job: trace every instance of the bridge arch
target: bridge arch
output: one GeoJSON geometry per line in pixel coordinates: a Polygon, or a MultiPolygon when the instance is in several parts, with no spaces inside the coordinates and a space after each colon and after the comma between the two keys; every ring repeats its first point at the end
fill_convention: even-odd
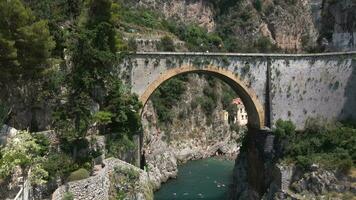
{"type": "Polygon", "coordinates": [[[265,127],[265,113],[262,105],[259,101],[254,91],[248,87],[240,77],[227,69],[219,67],[212,65],[205,66],[204,68],[199,68],[192,65],[182,65],[184,66],[169,69],[161,73],[159,77],[155,79],[152,83],[148,85],[144,92],[139,98],[145,107],[147,102],[156,89],[166,81],[176,76],[189,73],[201,73],[211,75],[220,79],[227,83],[239,96],[242,100],[244,104],[249,118],[248,122],[248,126],[252,128],[261,129],[265,127]]]}

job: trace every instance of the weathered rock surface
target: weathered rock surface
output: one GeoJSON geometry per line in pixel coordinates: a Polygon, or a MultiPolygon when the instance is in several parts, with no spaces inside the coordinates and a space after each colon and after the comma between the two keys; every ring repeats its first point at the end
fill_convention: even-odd
{"type": "Polygon", "coordinates": [[[327,46],[326,46],[329,51],[345,51],[356,50],[356,1],[352,0],[328,1],[324,0],[322,5],[321,16],[321,27],[320,31],[322,35],[328,42],[327,46]]]}
{"type": "Polygon", "coordinates": [[[351,0],[334,1],[324,0],[300,0],[289,2],[278,0],[260,0],[258,6],[255,0],[242,0],[235,2],[219,1],[215,2],[207,0],[137,0],[137,5],[143,6],[149,8],[162,12],[165,17],[179,20],[188,23],[193,23],[205,28],[209,31],[225,32],[227,31],[231,33],[229,36],[237,38],[243,41],[254,41],[262,36],[266,37],[280,48],[289,52],[299,52],[303,50],[310,50],[320,45],[326,48],[327,51],[338,51],[355,50],[356,46],[356,27],[355,23],[356,15],[355,11],[356,6],[355,1],[351,0]]]}
{"type": "Polygon", "coordinates": [[[192,1],[178,0],[163,0],[165,1],[159,0],[139,0],[139,5],[155,9],[160,11],[168,18],[175,18],[187,23],[195,23],[205,28],[209,31],[214,30],[215,26],[214,15],[213,10],[205,0],[196,0],[192,1]]]}
{"type": "Polygon", "coordinates": [[[2,145],[6,145],[6,144],[8,140],[9,139],[15,136],[18,133],[18,129],[17,131],[16,129],[5,124],[1,127],[0,132],[0,146],[2,145]]]}

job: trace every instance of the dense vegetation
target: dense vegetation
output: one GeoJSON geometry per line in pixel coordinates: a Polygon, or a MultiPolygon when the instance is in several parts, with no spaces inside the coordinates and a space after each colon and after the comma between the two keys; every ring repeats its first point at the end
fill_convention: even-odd
{"type": "Polygon", "coordinates": [[[166,82],[155,91],[151,97],[151,101],[152,101],[158,115],[158,118],[161,123],[167,123],[167,122],[171,123],[173,115],[172,108],[177,105],[177,103],[181,100],[182,96],[182,95],[186,90],[186,86],[187,76],[178,76],[180,77],[175,77],[170,80],[166,82]]]}
{"type": "MultiPolygon", "coordinates": [[[[223,18],[219,19],[221,26],[217,28],[217,32],[209,32],[205,29],[195,24],[189,24],[178,21],[174,19],[165,19],[161,13],[144,8],[137,7],[132,1],[122,0],[117,0],[116,13],[120,13],[120,17],[117,18],[116,24],[119,24],[125,32],[129,32],[136,31],[143,27],[149,29],[145,31],[160,30],[165,31],[175,36],[186,43],[187,48],[191,51],[232,52],[275,52],[280,50],[266,38],[262,37],[258,37],[255,41],[244,41],[232,36],[232,31],[228,29],[234,27],[228,22],[231,21],[223,18]]],[[[252,17],[248,10],[238,7],[237,7],[242,13],[234,19],[238,20],[242,20],[239,25],[245,21],[252,20],[252,17]]],[[[223,10],[227,11],[230,4],[238,6],[238,2],[212,1],[211,3],[215,6],[220,6],[222,11],[223,10]]],[[[171,48],[166,50],[171,52],[171,48]]]]}
{"type": "Polygon", "coordinates": [[[1,49],[0,60],[0,78],[3,81],[13,78],[18,81],[23,80],[32,79],[38,76],[38,74],[46,68],[48,59],[55,44],[49,31],[47,22],[43,20],[37,20],[31,11],[22,4],[20,0],[15,0],[10,2],[2,0],[0,3],[0,45],[1,49]]]}
{"type": "MultiPolygon", "coordinates": [[[[0,178],[8,178],[18,164],[25,174],[30,169],[34,184],[40,184],[60,178],[64,182],[71,172],[81,168],[78,173],[81,178],[84,170],[92,171],[93,159],[102,154],[105,149],[94,149],[90,147],[95,141],[96,130],[111,139],[107,146],[108,155],[118,157],[124,152],[135,148],[132,140],[134,135],[138,134],[141,128],[139,114],[141,106],[136,95],[132,95],[127,87],[111,73],[113,64],[121,59],[128,48],[121,35],[116,30],[116,24],[117,16],[112,14],[116,6],[111,0],[91,0],[84,3],[58,0],[54,1],[24,1],[16,0],[12,1],[0,0],[1,15],[0,24],[0,47],[1,53],[0,57],[1,85],[9,86],[8,80],[12,78],[16,81],[20,89],[29,87],[35,81],[37,85],[36,92],[32,94],[35,102],[41,99],[52,99],[56,102],[54,113],[54,126],[59,142],[60,151],[49,144],[44,135],[25,132],[17,135],[0,153],[0,178]],[[70,55],[70,64],[66,65],[64,55],[70,55]],[[116,53],[121,50],[121,54],[116,53]]],[[[7,117],[8,108],[3,102],[0,106],[0,118],[1,126],[7,117]]],[[[68,179],[77,179],[76,173],[72,174],[68,179]]],[[[9,95],[14,91],[8,90],[9,95]]]]}
{"type": "MultiPolygon", "coordinates": [[[[219,102],[221,102],[223,109],[228,111],[232,120],[236,112],[236,106],[232,104],[232,100],[237,97],[237,94],[233,91],[231,87],[219,79],[212,76],[199,74],[199,77],[207,81],[207,83],[202,89],[202,95],[194,94],[190,107],[190,111],[196,109],[199,107],[207,117],[207,123],[210,124],[212,123],[213,112],[214,112],[219,102]],[[225,91],[222,93],[219,91],[225,91]]],[[[150,99],[152,102],[158,116],[158,119],[161,124],[168,124],[172,123],[173,118],[177,117],[172,108],[179,105],[177,104],[182,102],[182,95],[186,93],[187,87],[189,87],[190,79],[193,77],[190,75],[180,75],[182,76],[175,77],[167,81],[154,92],[150,99]]]]}
{"type": "Polygon", "coordinates": [[[278,120],[274,132],[282,142],[283,158],[285,162],[293,162],[304,168],[308,168],[313,164],[318,164],[328,169],[335,169],[345,173],[349,171],[351,167],[356,167],[356,127],[352,125],[339,123],[335,124],[326,124],[317,119],[309,119],[306,130],[302,132],[295,132],[295,125],[289,121],[278,120]]]}
{"type": "MultiPolygon", "coordinates": [[[[122,59],[128,51],[135,51],[136,47],[135,38],[124,39],[124,34],[138,31],[148,31],[160,30],[166,35],[157,46],[158,51],[175,51],[174,39],[178,38],[186,43],[188,50],[193,51],[238,52],[275,52],[280,50],[265,37],[258,37],[253,41],[247,41],[233,36],[235,31],[252,24],[255,11],[267,14],[268,10],[263,4],[263,0],[255,0],[254,9],[246,9],[239,4],[240,1],[226,0],[208,1],[217,9],[218,31],[211,33],[195,24],[187,24],[171,19],[166,19],[159,13],[143,8],[133,7],[133,0],[81,0],[77,1],[59,0],[0,0],[0,78],[1,98],[19,97],[30,98],[24,105],[34,110],[44,103],[53,102],[51,106],[54,110],[53,123],[50,127],[55,129],[58,139],[57,144],[50,144],[46,136],[22,131],[0,151],[0,178],[8,179],[18,165],[26,173],[31,169],[30,177],[34,184],[42,184],[48,181],[56,181],[59,177],[63,182],[87,177],[92,168],[94,159],[106,151],[106,155],[120,157],[123,152],[134,150],[133,138],[141,131],[139,112],[142,106],[135,95],[131,94],[129,89],[111,73],[113,65],[122,59]],[[98,149],[92,148],[97,133],[107,137],[106,149],[98,149]],[[236,13],[229,13],[232,9],[236,9],[236,13]]],[[[305,167],[316,161],[325,166],[346,171],[355,164],[355,127],[340,125],[323,127],[312,124],[303,134],[295,133],[295,127],[289,122],[277,122],[276,134],[283,140],[289,141],[285,158],[305,167]]],[[[152,99],[160,121],[164,123],[172,122],[172,107],[177,105],[188,84],[186,75],[169,80],[153,94],[152,99]]],[[[205,77],[209,85],[203,88],[203,95],[197,98],[192,108],[200,107],[209,118],[217,105],[217,101],[222,101],[223,107],[231,113],[236,111],[230,104],[236,94],[226,85],[222,84],[218,87],[217,80],[205,77]],[[225,88],[223,97],[216,95],[219,87],[225,88]]],[[[0,98],[0,127],[6,122],[13,105],[0,98]]],[[[295,0],[283,1],[279,0],[275,3],[286,6],[297,3],[295,0]]],[[[34,122],[29,127],[30,131],[39,131],[34,122]]]]}

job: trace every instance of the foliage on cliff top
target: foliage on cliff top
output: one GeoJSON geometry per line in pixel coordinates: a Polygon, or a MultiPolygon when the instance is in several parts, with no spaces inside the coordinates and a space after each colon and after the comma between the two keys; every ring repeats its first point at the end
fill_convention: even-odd
{"type": "Polygon", "coordinates": [[[25,7],[20,0],[11,0],[13,1],[0,0],[0,52],[1,50],[0,59],[0,81],[7,81],[11,78],[15,78],[12,80],[19,80],[19,78],[25,79],[34,79],[35,77],[39,77],[40,72],[48,66],[48,60],[51,55],[51,50],[56,46],[49,31],[47,21],[41,20],[37,20],[31,11],[31,10],[25,7]]]}
{"type": "Polygon", "coordinates": [[[331,169],[336,169],[342,172],[348,172],[352,166],[356,166],[356,129],[352,126],[339,123],[333,124],[325,124],[317,119],[310,119],[307,123],[306,130],[302,132],[295,132],[295,126],[289,121],[278,120],[274,132],[283,141],[287,141],[287,143],[283,145],[284,155],[284,160],[295,162],[299,165],[305,168],[309,167],[314,163],[321,164],[323,167],[331,169]]]}

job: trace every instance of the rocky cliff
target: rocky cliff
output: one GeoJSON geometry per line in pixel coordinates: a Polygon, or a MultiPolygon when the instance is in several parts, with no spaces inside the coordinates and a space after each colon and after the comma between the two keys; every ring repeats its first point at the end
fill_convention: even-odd
{"type": "MultiPolygon", "coordinates": [[[[199,159],[209,157],[218,154],[222,154],[230,156],[234,159],[239,150],[241,133],[243,135],[243,130],[233,130],[227,121],[224,120],[221,112],[223,109],[220,101],[220,97],[210,119],[209,119],[199,104],[196,108],[192,108],[193,103],[198,96],[204,96],[202,89],[209,84],[206,79],[195,75],[189,77],[186,91],[182,95],[182,97],[178,104],[172,108],[173,117],[171,123],[165,124],[160,124],[154,107],[151,101],[144,107],[143,118],[144,135],[143,144],[143,151],[145,156],[146,166],[150,178],[153,182],[156,189],[159,188],[161,183],[166,181],[170,178],[176,177],[177,173],[177,164],[185,162],[189,160],[199,159]]],[[[217,89],[221,92],[222,87],[221,85],[217,89]]]]}
{"type": "Polygon", "coordinates": [[[349,175],[346,175],[333,170],[323,168],[316,164],[314,164],[307,169],[296,166],[291,163],[281,162],[281,155],[280,142],[271,132],[265,131],[250,131],[244,141],[242,149],[236,160],[233,179],[234,179],[231,194],[231,199],[242,199],[257,200],[261,199],[268,200],[291,199],[295,200],[314,199],[352,199],[356,192],[354,172],[349,175]]]}
{"type": "Polygon", "coordinates": [[[216,23],[214,19],[214,11],[213,9],[206,0],[196,0],[192,1],[172,0],[167,1],[163,0],[137,0],[139,5],[144,7],[151,8],[158,10],[162,12],[166,18],[171,18],[175,19],[180,20],[187,23],[195,23],[205,28],[209,31],[213,31],[215,29],[216,23]]]}
{"type": "Polygon", "coordinates": [[[171,18],[182,21],[185,23],[194,23],[205,28],[210,32],[215,32],[223,37],[234,38],[241,42],[242,46],[247,44],[252,45],[257,42],[261,38],[266,38],[282,50],[289,52],[314,51],[338,51],[355,50],[356,46],[356,30],[355,19],[356,15],[355,11],[356,2],[352,0],[333,1],[329,0],[291,0],[287,1],[279,0],[240,0],[236,1],[226,0],[218,0],[214,1],[210,0],[170,0],[166,1],[158,0],[136,0],[138,5],[161,12],[167,18],[171,18]]]}
{"type": "Polygon", "coordinates": [[[345,51],[356,50],[356,0],[344,0],[336,1],[326,0],[322,1],[318,1],[314,1],[317,5],[321,5],[321,14],[320,18],[321,20],[320,24],[321,28],[319,30],[322,36],[320,39],[325,41],[328,49],[333,50],[345,51]]]}

